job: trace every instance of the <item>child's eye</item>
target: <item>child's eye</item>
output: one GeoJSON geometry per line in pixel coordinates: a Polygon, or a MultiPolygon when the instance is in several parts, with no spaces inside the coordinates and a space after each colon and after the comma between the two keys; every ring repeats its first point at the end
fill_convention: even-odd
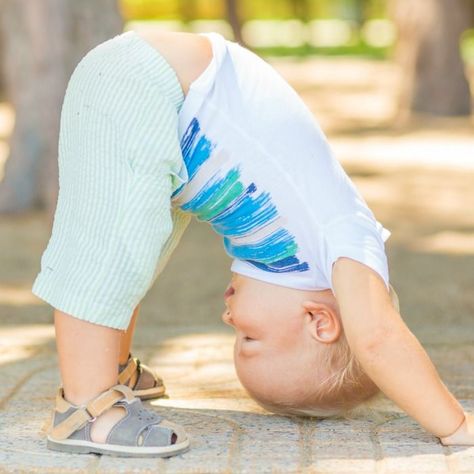
{"type": "Polygon", "coordinates": [[[244,340],[247,341],[253,341],[256,340],[247,336],[244,336],[244,340]]]}

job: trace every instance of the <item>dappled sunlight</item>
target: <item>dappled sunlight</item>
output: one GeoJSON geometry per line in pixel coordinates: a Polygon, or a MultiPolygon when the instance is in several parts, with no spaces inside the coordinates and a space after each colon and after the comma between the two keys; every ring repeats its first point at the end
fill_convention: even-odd
{"type": "MultiPolygon", "coordinates": [[[[328,91],[322,98],[313,97],[305,99],[305,101],[316,117],[322,117],[318,120],[324,132],[337,132],[342,128],[350,128],[359,129],[361,126],[371,128],[389,123],[390,117],[394,116],[396,104],[392,97],[389,97],[376,91],[358,91],[346,92],[342,100],[340,94],[328,91]],[[361,102],[365,103],[361,108],[361,102]]],[[[330,142],[334,143],[335,139],[330,142]]]]}
{"type": "Polygon", "coordinates": [[[5,174],[4,170],[6,161],[10,151],[10,149],[9,145],[5,142],[0,141],[0,183],[4,178],[5,174]]]}
{"type": "Polygon", "coordinates": [[[173,394],[173,399],[183,396],[187,398],[232,398],[237,395],[242,396],[243,392],[236,377],[233,364],[233,343],[234,339],[232,335],[223,333],[200,333],[168,338],[161,341],[159,346],[149,356],[149,362],[157,366],[165,379],[170,390],[173,394]]]}
{"type": "Polygon", "coordinates": [[[151,401],[151,405],[159,407],[169,407],[194,410],[203,410],[224,411],[231,410],[241,412],[248,412],[258,414],[266,414],[270,413],[266,411],[250,398],[248,397],[243,398],[233,397],[217,398],[219,397],[197,398],[177,398],[173,395],[170,399],[163,398],[151,401]]]}
{"type": "Polygon", "coordinates": [[[23,360],[29,359],[36,352],[32,348],[28,347],[17,347],[13,346],[5,349],[0,342],[0,366],[5,365],[23,360]]]}
{"type": "MultiPolygon", "coordinates": [[[[398,165],[394,162],[374,163],[351,160],[343,163],[358,188],[371,207],[378,219],[393,233],[388,242],[389,247],[395,242],[414,252],[413,242],[420,242],[427,237],[443,232],[458,233],[467,237],[474,230],[474,212],[465,204],[474,200],[474,189],[472,185],[474,177],[474,170],[466,169],[452,169],[448,166],[398,165]]],[[[456,240],[461,245],[456,254],[462,254],[465,249],[468,255],[471,247],[464,237],[456,240]]],[[[448,246],[450,250],[446,254],[452,254],[452,247],[457,244],[452,239],[448,246]]],[[[436,253],[440,252],[442,247],[438,242],[436,253]]]]}
{"type": "Polygon", "coordinates": [[[55,336],[54,325],[43,325],[37,324],[27,325],[19,324],[12,326],[0,326],[0,366],[28,358],[37,353],[39,348],[53,340],[55,336]]]}
{"type": "Polygon", "coordinates": [[[397,166],[422,165],[427,168],[464,169],[474,171],[474,133],[469,136],[459,136],[447,137],[433,131],[431,136],[427,136],[426,131],[422,136],[410,135],[397,137],[377,136],[366,137],[362,139],[358,136],[339,138],[332,142],[332,147],[338,159],[344,163],[353,161],[371,163],[378,165],[397,166]]]}
{"type": "Polygon", "coordinates": [[[44,305],[44,302],[33,294],[31,291],[31,286],[21,287],[17,285],[12,285],[0,284],[0,305],[20,306],[25,305],[44,305]]]}
{"type": "Polygon", "coordinates": [[[265,412],[254,402],[248,397],[239,382],[235,373],[233,362],[233,347],[234,337],[230,334],[216,333],[190,334],[167,338],[160,342],[159,346],[150,356],[149,361],[164,378],[170,399],[160,399],[152,401],[152,405],[194,409],[231,410],[258,412],[265,412]]]}
{"type": "Polygon", "coordinates": [[[457,255],[474,255],[474,232],[465,232],[444,231],[434,234],[416,239],[409,244],[409,248],[414,251],[430,253],[450,254],[457,255]]]}
{"type": "Polygon", "coordinates": [[[8,103],[4,102],[0,102],[0,183],[4,177],[4,172],[5,164],[10,152],[10,148],[7,142],[8,138],[11,134],[13,130],[15,120],[15,116],[13,107],[8,103]]]}
{"type": "Polygon", "coordinates": [[[345,91],[370,90],[377,90],[386,95],[394,95],[391,87],[397,83],[400,72],[396,64],[386,61],[375,61],[361,58],[313,57],[309,57],[304,60],[293,60],[286,58],[268,57],[267,60],[296,88],[299,93],[303,93],[310,88],[316,94],[322,91],[321,98],[329,91],[341,93],[345,91]]]}
{"type": "Polygon", "coordinates": [[[13,108],[11,104],[6,102],[0,102],[0,138],[4,139],[10,136],[13,130],[14,125],[15,121],[15,113],[13,108]]]}

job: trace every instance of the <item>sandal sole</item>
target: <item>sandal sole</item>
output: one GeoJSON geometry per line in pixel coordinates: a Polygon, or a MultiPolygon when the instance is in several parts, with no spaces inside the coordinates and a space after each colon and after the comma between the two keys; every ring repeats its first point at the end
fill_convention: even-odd
{"type": "Polygon", "coordinates": [[[164,395],[165,395],[166,390],[165,386],[158,386],[160,387],[155,387],[147,389],[136,390],[132,390],[134,395],[137,397],[141,398],[143,400],[154,398],[158,398],[164,395]]]}
{"type": "Polygon", "coordinates": [[[171,457],[182,453],[188,450],[190,445],[189,440],[184,441],[180,443],[165,447],[160,448],[152,447],[141,447],[123,446],[101,443],[96,443],[87,441],[75,440],[64,440],[58,441],[47,436],[47,448],[51,450],[79,454],[106,454],[115,457],[171,457]]]}

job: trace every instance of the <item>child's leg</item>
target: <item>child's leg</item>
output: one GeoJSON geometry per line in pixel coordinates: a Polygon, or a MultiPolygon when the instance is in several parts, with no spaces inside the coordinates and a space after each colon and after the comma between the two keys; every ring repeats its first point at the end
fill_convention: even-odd
{"type": "MultiPolygon", "coordinates": [[[[76,405],[83,404],[117,383],[118,371],[118,358],[122,331],[81,320],[58,310],[54,310],[55,330],[60,372],[66,400],[76,405]]],[[[113,407],[98,417],[91,427],[91,439],[96,442],[104,442],[110,430],[117,421],[124,416],[125,410],[119,407],[113,407]]]]}
{"type": "MultiPolygon", "coordinates": [[[[59,192],[51,238],[41,260],[41,270],[31,291],[55,308],[54,313],[59,363],[65,400],[75,405],[82,405],[117,383],[119,358],[129,351],[138,305],[155,278],[161,251],[172,230],[170,200],[175,182],[173,178],[180,170],[182,158],[178,137],[178,120],[177,109],[183,94],[173,71],[162,61],[156,52],[136,37],[127,34],[105,42],[89,52],[78,65],[69,81],[62,107],[59,146],[59,192]]],[[[103,444],[110,429],[126,412],[117,405],[107,410],[90,424],[92,441],[103,444]]],[[[165,428],[154,427],[145,441],[154,447],[169,443],[165,428]]],[[[143,421],[136,412],[126,427],[117,429],[121,435],[131,434],[126,428],[143,421]]],[[[74,439],[68,437],[67,441],[77,448],[74,439]]]]}
{"type": "Polygon", "coordinates": [[[68,400],[76,405],[81,404],[117,383],[118,369],[118,358],[121,334],[120,330],[99,325],[85,321],[63,312],[55,309],[54,314],[59,366],[65,395],[68,400]]]}
{"type": "Polygon", "coordinates": [[[134,394],[143,400],[160,397],[164,395],[166,390],[163,380],[151,367],[141,362],[131,351],[132,340],[140,305],[138,304],[133,312],[130,322],[127,328],[121,335],[119,361],[119,377],[118,382],[128,386],[133,390],[134,394]]]}
{"type": "Polygon", "coordinates": [[[127,362],[131,347],[132,340],[134,332],[136,320],[138,315],[139,309],[140,306],[138,304],[133,313],[132,317],[128,326],[127,330],[121,334],[120,344],[119,361],[120,364],[124,364],[127,362]]]}

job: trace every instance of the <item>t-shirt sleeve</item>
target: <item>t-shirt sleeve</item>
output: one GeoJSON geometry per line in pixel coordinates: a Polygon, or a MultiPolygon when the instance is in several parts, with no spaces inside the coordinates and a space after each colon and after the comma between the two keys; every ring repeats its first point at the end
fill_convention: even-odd
{"type": "Polygon", "coordinates": [[[318,230],[317,243],[315,251],[319,267],[327,287],[333,289],[332,278],[333,265],[339,257],[346,257],[355,260],[371,268],[382,278],[388,289],[389,285],[389,275],[387,259],[385,251],[385,242],[391,234],[378,221],[354,182],[350,178],[333,152],[324,133],[320,130],[315,134],[313,150],[314,158],[309,164],[307,174],[312,178],[308,180],[307,193],[311,198],[311,202],[316,203],[311,208],[318,230]]]}
{"type": "Polygon", "coordinates": [[[385,249],[385,242],[391,233],[381,225],[371,214],[368,208],[366,213],[360,212],[339,216],[324,226],[322,234],[322,257],[325,275],[332,290],[333,289],[332,280],[333,264],[341,257],[350,258],[367,266],[376,272],[384,281],[388,290],[389,286],[389,277],[388,264],[385,249]]]}

